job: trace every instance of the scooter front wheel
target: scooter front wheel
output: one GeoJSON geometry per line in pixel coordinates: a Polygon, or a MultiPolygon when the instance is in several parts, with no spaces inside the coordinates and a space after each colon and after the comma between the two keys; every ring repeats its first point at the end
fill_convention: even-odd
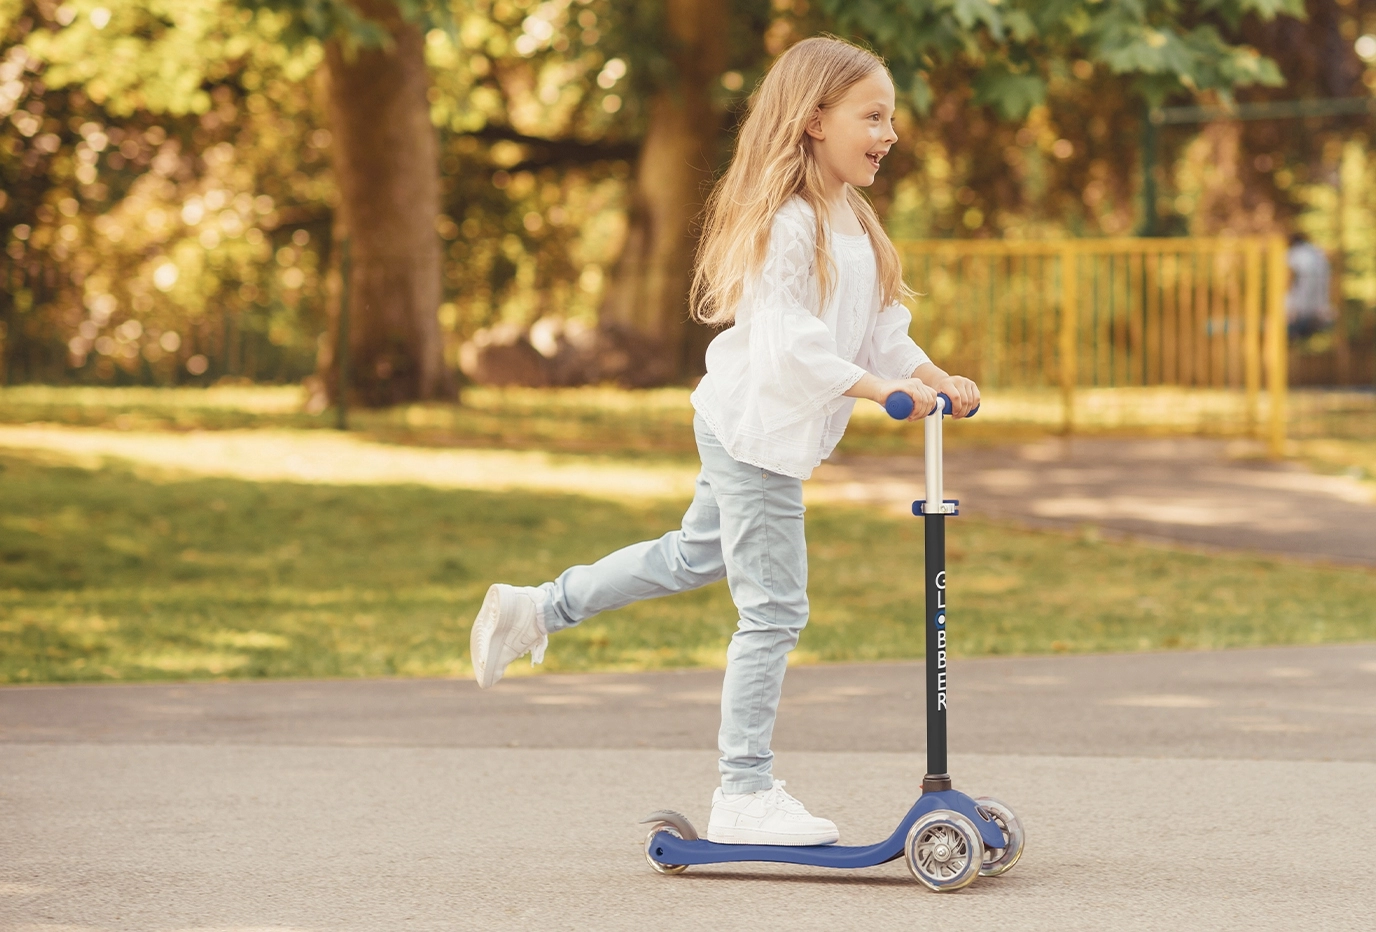
{"type": "Polygon", "coordinates": [[[680,813],[669,810],[662,810],[651,814],[641,822],[651,824],[645,843],[645,856],[650,867],[658,873],[669,875],[682,874],[688,866],[664,863],[656,858],[662,855],[662,848],[658,848],[656,840],[659,835],[666,834],[685,840],[697,840],[699,836],[689,820],[680,813]]]}
{"type": "Polygon", "coordinates": [[[978,829],[968,817],[953,810],[935,810],[919,818],[909,831],[904,848],[908,867],[916,878],[933,891],[946,892],[961,889],[979,877],[982,863],[983,843],[978,829]]]}
{"type": "Polygon", "coordinates": [[[980,797],[975,799],[976,805],[986,813],[1003,834],[1006,842],[1002,848],[983,847],[983,861],[979,874],[986,877],[998,876],[1010,870],[1018,861],[1023,851],[1025,839],[1024,831],[1017,816],[1007,805],[992,797],[980,797]]]}

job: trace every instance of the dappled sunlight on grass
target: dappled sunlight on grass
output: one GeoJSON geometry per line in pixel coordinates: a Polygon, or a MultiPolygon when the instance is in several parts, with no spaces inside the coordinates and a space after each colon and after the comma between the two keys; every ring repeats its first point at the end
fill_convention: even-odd
{"type": "Polygon", "coordinates": [[[0,388],[0,404],[20,408],[43,409],[78,408],[120,410],[132,412],[151,410],[227,410],[260,415],[291,414],[302,410],[303,390],[298,386],[218,386],[206,388],[101,387],[22,385],[0,388]]]}
{"type": "MultiPolygon", "coordinates": [[[[153,482],[125,468],[76,469],[0,454],[0,682],[258,677],[467,676],[468,626],[491,581],[533,584],[637,540],[654,538],[677,525],[683,502],[597,500],[586,496],[432,489],[418,486],[331,486],[209,478],[153,482]]],[[[1080,536],[1037,533],[963,517],[949,528],[952,650],[967,655],[1235,646],[1376,639],[1376,575],[1369,570],[1296,565],[1246,556],[1203,555],[1080,536]]],[[[922,655],[922,522],[863,509],[823,505],[809,508],[811,619],[793,663],[910,658],[922,655]]],[[[737,617],[724,583],[610,612],[553,637],[544,667],[515,663],[511,674],[720,666],[737,617]]]]}
{"type": "Polygon", "coordinates": [[[535,451],[408,448],[374,442],[353,435],[330,432],[271,430],[197,432],[186,434],[49,427],[0,427],[0,446],[20,454],[38,452],[54,461],[97,470],[108,457],[141,467],[149,477],[215,476],[265,482],[293,482],[330,485],[383,485],[414,484],[432,487],[495,490],[527,489],[615,498],[648,498],[686,500],[692,496],[695,462],[615,459],[595,456],[570,457],[535,451]]]}
{"type": "MultiPolygon", "coordinates": [[[[691,459],[694,453],[690,389],[683,387],[630,391],[608,387],[558,389],[469,388],[461,405],[431,403],[350,412],[351,435],[391,444],[606,454],[615,456],[691,459]]],[[[231,386],[202,389],[24,387],[0,388],[0,423],[101,427],[134,432],[284,428],[333,434],[334,411],[310,416],[301,410],[301,390],[291,386],[231,386]]],[[[1076,430],[1083,434],[1193,434],[1237,436],[1247,420],[1242,393],[1236,391],[1153,387],[1080,390],[1076,397],[1076,430]]],[[[1061,430],[1060,392],[1050,388],[1041,390],[986,389],[980,415],[948,433],[951,445],[1034,441],[1061,430]]],[[[1295,391],[1289,401],[1293,436],[1376,440],[1376,396],[1371,393],[1295,391]]],[[[840,449],[841,453],[919,453],[922,441],[919,426],[891,421],[879,406],[861,401],[840,449]]],[[[1261,398],[1256,416],[1265,424],[1267,398],[1261,398]]]]}

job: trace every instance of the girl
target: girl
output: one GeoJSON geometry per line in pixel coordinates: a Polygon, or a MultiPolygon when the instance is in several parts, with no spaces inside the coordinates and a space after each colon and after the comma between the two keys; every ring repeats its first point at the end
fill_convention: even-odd
{"type": "Polygon", "coordinates": [[[538,587],[491,586],[471,630],[471,654],[478,685],[488,688],[501,678],[508,664],[528,651],[541,663],[549,634],[635,601],[691,590],[725,578],[740,618],[728,649],[719,737],[721,785],[714,793],[707,837],[713,842],[805,845],[835,843],[839,835],[832,821],[810,815],[772,775],[770,742],[787,659],[808,619],[802,481],[835,449],[858,397],[881,403],[895,390],[913,397],[915,420],[934,408],[938,391],[949,394],[957,418],[980,402],[976,384],[938,369],[908,336],[910,314],[899,302],[905,291],[898,256],[867,199],[856,190],[872,184],[882,159],[897,139],[893,124],[895,92],[886,68],[873,54],[834,38],[812,38],[792,47],[778,59],[753,95],[730,167],[709,198],[690,300],[696,319],[726,328],[708,346],[706,373],[692,396],[701,473],[680,530],[617,551],[590,566],[576,566],[538,587]]]}

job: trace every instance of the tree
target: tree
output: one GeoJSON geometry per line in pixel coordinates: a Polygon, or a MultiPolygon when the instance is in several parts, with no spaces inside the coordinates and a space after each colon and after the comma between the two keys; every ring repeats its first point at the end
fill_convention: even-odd
{"type": "Polygon", "coordinates": [[[689,322],[687,299],[695,242],[692,228],[720,160],[722,116],[712,90],[726,69],[730,28],[726,0],[666,0],[660,18],[661,45],[668,53],[661,69],[667,80],[641,82],[648,85],[647,121],[632,183],[626,240],[603,306],[602,319],[626,324],[659,344],[657,357],[644,360],[633,378],[644,385],[663,382],[696,369],[707,341],[704,329],[689,322]]]}
{"type": "MultiPolygon", "coordinates": [[[[516,39],[489,43],[482,51],[493,60],[485,82],[502,93],[505,113],[489,113],[468,137],[495,141],[483,155],[491,157],[510,142],[520,143],[520,171],[498,170],[497,178],[520,177],[537,165],[563,172],[582,173],[593,163],[629,162],[624,235],[599,305],[600,326],[618,331],[607,343],[636,346],[630,371],[613,366],[617,380],[634,385],[660,384],[700,370],[701,356],[712,332],[688,320],[686,294],[695,243],[693,225],[711,181],[722,165],[724,132],[750,74],[758,74],[767,53],[759,41],[771,18],[766,0],[729,4],[722,0],[552,0],[540,3],[515,0],[491,6],[490,26],[507,29],[516,39]],[[545,79],[558,73],[566,83],[557,92],[545,79]],[[532,120],[532,114],[544,111],[544,120],[532,120]]],[[[544,254],[539,263],[543,269],[559,262],[559,256],[544,254]]],[[[528,241],[530,229],[509,233],[528,241]]],[[[465,38],[478,32],[465,26],[465,38]]]]}
{"type": "Polygon", "coordinates": [[[1131,79],[1136,93],[1155,106],[1173,94],[1215,92],[1229,98],[1236,88],[1257,84],[1277,84],[1283,81],[1274,61],[1260,56],[1254,48],[1225,39],[1220,27],[1235,33],[1248,16],[1270,21],[1279,15],[1304,16],[1303,0],[1165,0],[1155,3],[1124,0],[875,0],[860,5],[839,0],[820,0],[820,8],[840,32],[865,38],[887,57],[897,80],[920,113],[928,110],[932,100],[931,75],[953,67],[970,73],[974,104],[995,108],[1005,119],[1017,120],[1046,99],[1048,73],[1057,63],[1082,58],[1131,79]]]}
{"type": "Polygon", "coordinates": [[[271,9],[291,15],[296,34],[324,42],[329,112],[333,135],[332,159],[341,197],[335,220],[335,241],[349,244],[350,276],[331,305],[330,328],[319,357],[320,386],[329,400],[340,400],[340,297],[348,293],[348,395],[369,407],[455,396],[455,386],[445,363],[437,314],[441,293],[441,250],[435,224],[440,212],[438,141],[430,118],[424,30],[449,24],[448,7],[417,0],[241,0],[246,9],[271,9]]]}

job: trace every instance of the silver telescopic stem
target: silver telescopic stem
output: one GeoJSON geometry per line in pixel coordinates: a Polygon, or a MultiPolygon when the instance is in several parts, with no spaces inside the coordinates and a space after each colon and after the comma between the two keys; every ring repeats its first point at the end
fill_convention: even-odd
{"type": "Polygon", "coordinates": [[[925,509],[927,513],[944,513],[944,495],[942,465],[943,460],[942,439],[942,412],[939,405],[934,413],[926,417],[924,427],[925,433],[924,452],[925,462],[926,500],[925,509]]]}

